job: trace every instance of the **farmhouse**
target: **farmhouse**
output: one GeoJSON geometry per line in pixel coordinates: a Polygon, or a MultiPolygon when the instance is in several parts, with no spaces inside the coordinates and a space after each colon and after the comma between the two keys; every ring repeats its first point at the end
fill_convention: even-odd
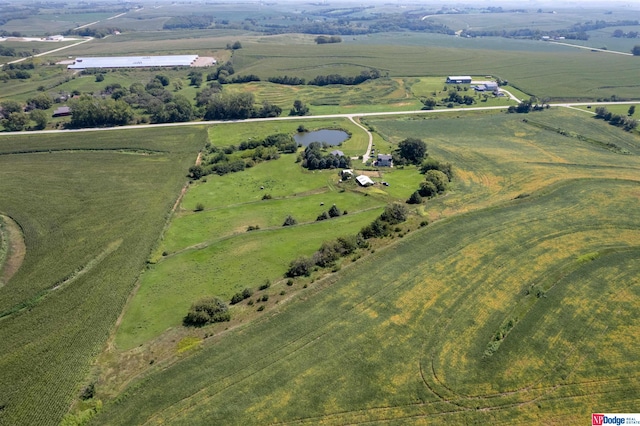
{"type": "Polygon", "coordinates": [[[381,167],[392,167],[392,155],[388,154],[378,154],[377,159],[375,165],[381,167]]]}
{"type": "Polygon", "coordinates": [[[446,81],[447,84],[471,84],[472,80],[473,79],[469,76],[449,76],[446,81]]]}
{"type": "Polygon", "coordinates": [[[72,113],[71,108],[67,106],[63,106],[58,108],[53,112],[52,117],[59,117],[70,116],[72,113]]]}
{"type": "Polygon", "coordinates": [[[166,56],[139,56],[117,57],[80,57],[76,58],[73,64],[67,66],[68,69],[108,68],[165,67],[183,66],[188,67],[193,66],[198,59],[198,55],[168,55],[166,56]]]}
{"type": "Polygon", "coordinates": [[[362,186],[364,187],[374,185],[374,183],[368,176],[364,175],[360,175],[356,177],[356,181],[362,186]]]}

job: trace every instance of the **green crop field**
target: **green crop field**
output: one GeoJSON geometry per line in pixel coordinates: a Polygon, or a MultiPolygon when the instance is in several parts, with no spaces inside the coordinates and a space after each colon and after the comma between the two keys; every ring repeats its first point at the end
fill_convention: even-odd
{"type": "MultiPolygon", "coordinates": [[[[94,420],[98,424],[158,422],[172,424],[197,423],[229,424],[266,423],[324,424],[451,421],[455,423],[526,422],[585,423],[593,411],[623,412],[637,406],[640,384],[636,371],[638,320],[633,314],[640,306],[638,257],[640,253],[640,183],[638,179],[640,146],[637,137],[575,110],[557,108],[527,115],[483,113],[397,118],[368,118],[366,123],[392,144],[406,137],[423,137],[431,156],[454,163],[456,178],[448,194],[423,204],[421,213],[437,221],[383,248],[287,297],[278,297],[261,319],[227,330],[214,325],[215,338],[207,339],[208,334],[169,344],[169,352],[195,346],[201,348],[161,368],[147,367],[158,346],[150,345],[145,376],[110,395],[117,396],[94,420]]],[[[175,328],[194,297],[213,293],[226,296],[266,279],[277,280],[296,253],[310,254],[335,228],[352,233],[380,210],[366,210],[380,200],[404,197],[411,190],[363,197],[361,193],[325,191],[291,198],[284,195],[334,180],[325,172],[305,178],[287,167],[276,173],[278,165],[296,164],[285,157],[234,176],[214,177],[190,190],[160,245],[167,255],[143,275],[142,284],[115,337],[123,362],[142,356],[140,349],[167,328],[175,328]],[[356,207],[372,213],[361,221],[351,214],[332,223],[310,223],[283,230],[277,219],[288,211],[312,222],[320,201],[345,205],[367,199],[356,207]],[[258,201],[260,178],[251,177],[253,172],[274,178],[264,190],[282,189],[274,200],[258,201]],[[262,230],[246,233],[244,226],[259,222],[262,230]],[[206,205],[203,212],[190,211],[198,200],[206,205]],[[229,206],[220,203],[236,193],[229,206]]],[[[407,189],[418,185],[409,168],[385,174],[390,190],[404,181],[407,189]]],[[[108,395],[111,384],[98,382],[108,395]]]]}
{"type": "Polygon", "coordinates": [[[3,137],[0,141],[0,213],[13,218],[24,232],[26,256],[20,268],[10,281],[0,289],[0,368],[3,378],[0,382],[0,424],[50,424],[61,418],[77,395],[93,359],[100,350],[123,306],[185,180],[185,172],[206,140],[205,129],[191,128],[119,132],[81,133],[60,135],[3,137]]]}

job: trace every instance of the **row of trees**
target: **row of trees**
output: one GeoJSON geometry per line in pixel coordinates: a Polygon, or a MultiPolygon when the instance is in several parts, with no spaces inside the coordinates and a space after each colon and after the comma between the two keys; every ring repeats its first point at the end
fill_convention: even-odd
{"type": "Polygon", "coordinates": [[[597,107],[595,111],[596,111],[596,118],[602,119],[608,122],[612,125],[622,128],[627,131],[631,131],[638,127],[638,121],[632,117],[635,112],[635,106],[633,105],[629,107],[627,116],[617,114],[613,114],[604,107],[597,107]]]}
{"type": "Polygon", "coordinates": [[[317,45],[318,44],[323,44],[340,43],[342,42],[342,38],[334,35],[335,36],[319,36],[314,39],[317,45]]]}
{"type": "Polygon", "coordinates": [[[353,253],[359,248],[363,248],[369,246],[361,235],[355,235],[357,236],[340,237],[335,240],[323,243],[320,248],[311,256],[302,256],[296,259],[291,262],[285,276],[292,278],[300,276],[309,276],[315,267],[328,267],[334,265],[339,258],[344,257],[353,253]]]}

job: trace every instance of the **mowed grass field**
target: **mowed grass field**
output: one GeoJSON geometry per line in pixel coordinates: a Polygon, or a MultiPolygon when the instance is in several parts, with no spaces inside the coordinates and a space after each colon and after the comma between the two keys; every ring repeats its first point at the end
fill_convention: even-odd
{"type": "MultiPolygon", "coordinates": [[[[411,136],[424,138],[433,157],[454,163],[456,178],[447,196],[425,202],[422,213],[437,221],[313,284],[259,320],[217,336],[171,365],[153,368],[126,389],[95,418],[96,424],[166,423],[259,424],[429,423],[444,421],[456,423],[522,422],[584,424],[593,412],[623,412],[639,405],[640,383],[637,371],[640,297],[640,183],[638,178],[640,145],[638,138],[574,110],[553,109],[525,116],[531,124],[522,122],[523,115],[493,114],[367,119],[367,123],[392,142],[411,136]],[[599,140],[611,142],[629,152],[623,156],[602,145],[599,140]]],[[[214,286],[223,269],[215,270],[210,247],[201,250],[203,257],[182,272],[198,267],[214,286]]],[[[226,244],[221,246],[249,269],[259,265],[226,244]]],[[[263,237],[250,233],[243,235],[247,243],[263,237]]]]}
{"type": "Polygon", "coordinates": [[[168,214],[186,181],[186,172],[206,140],[206,129],[193,127],[188,129],[139,130],[43,135],[2,136],[0,142],[0,213],[14,219],[23,230],[26,246],[26,256],[19,270],[0,290],[0,408],[0,424],[57,424],[79,393],[94,358],[99,353],[164,225],[168,214]]]}

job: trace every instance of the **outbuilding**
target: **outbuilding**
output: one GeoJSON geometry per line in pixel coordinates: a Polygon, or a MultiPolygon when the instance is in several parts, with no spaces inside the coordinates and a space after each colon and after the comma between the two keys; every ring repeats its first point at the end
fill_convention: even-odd
{"type": "Polygon", "coordinates": [[[356,177],[356,181],[362,186],[364,187],[374,185],[374,183],[368,176],[364,175],[360,175],[356,177]]]}
{"type": "Polygon", "coordinates": [[[67,106],[63,106],[58,108],[53,112],[52,117],[59,117],[70,116],[72,113],[71,108],[67,106]]]}
{"type": "Polygon", "coordinates": [[[471,84],[472,80],[472,76],[449,76],[446,81],[447,84],[471,84]]]}

